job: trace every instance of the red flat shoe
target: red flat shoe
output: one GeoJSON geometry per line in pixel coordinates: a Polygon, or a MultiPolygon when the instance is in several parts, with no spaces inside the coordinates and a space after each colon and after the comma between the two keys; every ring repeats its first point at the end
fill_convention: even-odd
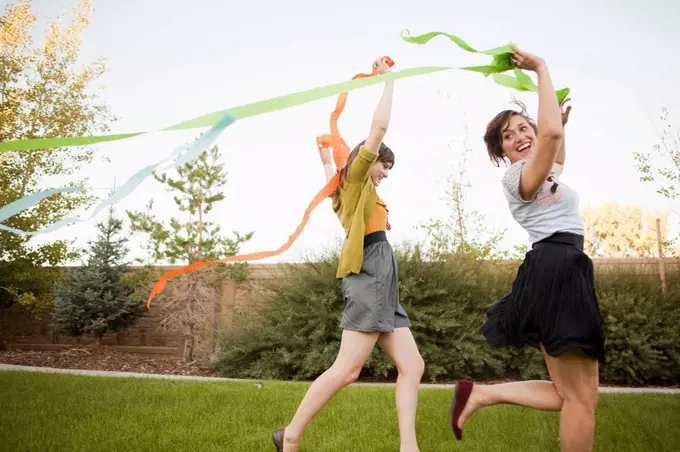
{"type": "Polygon", "coordinates": [[[454,434],[457,440],[462,440],[463,432],[458,426],[458,421],[467,403],[473,388],[474,384],[472,381],[464,380],[456,382],[454,397],[451,405],[450,412],[451,426],[454,432],[454,434]]]}

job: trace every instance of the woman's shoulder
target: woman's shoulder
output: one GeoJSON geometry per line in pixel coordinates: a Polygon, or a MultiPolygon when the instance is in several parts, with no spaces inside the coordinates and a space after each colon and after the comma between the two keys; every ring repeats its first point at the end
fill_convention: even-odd
{"type": "Polygon", "coordinates": [[[514,196],[519,197],[519,185],[522,168],[526,164],[527,160],[520,160],[511,164],[506,170],[501,180],[503,187],[514,196]]]}

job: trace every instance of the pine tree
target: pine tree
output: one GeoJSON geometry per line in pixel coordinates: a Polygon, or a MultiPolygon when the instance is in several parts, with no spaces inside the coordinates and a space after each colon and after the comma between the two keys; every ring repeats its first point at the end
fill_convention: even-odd
{"type": "Polygon", "coordinates": [[[72,336],[87,334],[95,335],[100,340],[105,333],[119,331],[134,323],[144,313],[144,303],[142,299],[133,295],[134,289],[124,284],[120,277],[130,269],[125,260],[128,250],[126,246],[128,239],[122,236],[123,222],[115,217],[111,207],[107,220],[97,224],[99,233],[96,241],[87,243],[90,245],[88,262],[85,266],[66,273],[63,281],[55,285],[55,307],[53,319],[55,327],[61,331],[72,336]]]}
{"type": "MultiPolygon", "coordinates": [[[[154,262],[185,263],[219,259],[237,254],[241,245],[252,238],[253,232],[241,233],[234,231],[231,237],[224,236],[220,225],[206,219],[216,203],[226,198],[223,188],[227,181],[227,176],[218,146],[213,146],[194,159],[176,169],[176,179],[164,173],[160,175],[154,173],[154,178],[175,193],[174,201],[181,214],[180,218],[172,217],[167,225],[157,219],[152,210],[153,200],[148,203],[146,211],[127,211],[132,231],[147,234],[149,256],[154,262]]],[[[157,302],[163,306],[161,325],[182,334],[184,341],[183,357],[186,362],[192,361],[197,347],[206,342],[203,337],[209,331],[214,320],[213,307],[219,298],[218,281],[223,273],[234,279],[242,279],[247,272],[245,263],[227,265],[221,264],[182,275],[167,285],[157,302]]]]}

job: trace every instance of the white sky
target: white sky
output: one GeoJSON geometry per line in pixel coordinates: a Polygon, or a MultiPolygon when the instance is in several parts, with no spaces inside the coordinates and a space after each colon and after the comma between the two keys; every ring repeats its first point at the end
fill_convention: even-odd
{"type": "MultiPolygon", "coordinates": [[[[103,97],[120,120],[113,125],[113,132],[153,130],[209,112],[348,79],[358,72],[368,72],[375,57],[388,54],[396,61],[395,69],[422,66],[461,66],[486,64],[490,58],[465,52],[443,37],[421,47],[401,41],[398,33],[406,27],[415,35],[435,30],[457,34],[478,50],[511,42],[547,60],[556,88],[570,86],[573,110],[567,129],[567,162],[562,180],[579,191],[582,205],[612,201],[640,204],[649,208],[669,207],[653,188],[639,182],[633,166],[633,152],[650,150],[657,141],[650,118],[657,119],[661,106],[667,105],[680,121],[677,45],[680,40],[680,3],[670,0],[631,1],[540,1],[508,2],[481,0],[475,2],[352,0],[325,4],[309,1],[251,1],[247,2],[155,0],[94,0],[95,10],[82,47],[83,62],[106,56],[109,70],[102,80],[106,86],[103,97]]],[[[444,214],[443,189],[454,156],[447,148],[448,141],[461,139],[465,120],[473,152],[467,167],[472,184],[470,206],[483,212],[492,226],[507,227],[506,245],[526,243],[526,234],[512,219],[498,183],[504,171],[490,165],[481,139],[487,122],[515,96],[526,103],[535,117],[537,96],[501,88],[479,74],[459,70],[396,81],[392,123],[385,141],[396,153],[396,166],[378,190],[389,206],[392,243],[423,238],[414,228],[428,218],[444,214]],[[450,93],[451,101],[438,92],[450,93]]],[[[277,248],[297,226],[307,204],[324,182],[314,137],[328,131],[328,118],[337,100],[333,97],[295,108],[236,122],[218,140],[228,169],[227,199],[208,217],[227,230],[256,231],[242,252],[277,248]]],[[[112,187],[115,176],[118,186],[141,167],[166,157],[175,145],[198,136],[198,130],[144,136],[99,146],[99,153],[110,158],[112,163],[97,162],[85,170],[94,187],[112,187]]],[[[291,250],[272,261],[289,261],[341,237],[342,230],[327,201],[315,211],[308,226],[291,250]]],[[[339,126],[350,147],[365,138],[382,85],[351,92],[339,126]]],[[[141,209],[153,197],[159,219],[177,215],[171,195],[151,179],[116,207],[120,216],[124,209],[141,209]]],[[[36,31],[63,12],[69,13],[77,0],[33,0],[33,8],[40,16],[36,31]]],[[[78,237],[81,244],[94,234],[94,221],[66,228],[37,240],[78,237]]]]}

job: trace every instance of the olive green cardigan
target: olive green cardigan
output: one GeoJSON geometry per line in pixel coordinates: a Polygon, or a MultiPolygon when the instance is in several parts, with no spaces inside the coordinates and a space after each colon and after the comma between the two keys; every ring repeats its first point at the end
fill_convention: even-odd
{"type": "Polygon", "coordinates": [[[336,277],[343,278],[348,272],[360,274],[363,261],[363,245],[366,223],[376,205],[377,195],[376,189],[369,176],[370,167],[377,161],[377,154],[361,147],[357,156],[349,168],[344,182],[339,191],[339,195],[333,199],[333,209],[345,230],[345,236],[342,247],[336,277]]]}

